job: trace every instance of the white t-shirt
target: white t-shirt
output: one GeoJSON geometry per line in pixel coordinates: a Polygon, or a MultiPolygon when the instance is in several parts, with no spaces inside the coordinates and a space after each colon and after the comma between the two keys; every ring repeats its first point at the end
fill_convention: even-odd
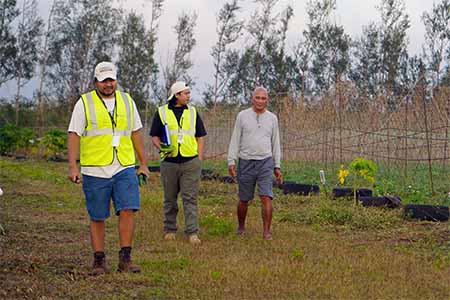
{"type": "MultiPolygon", "coordinates": [[[[110,178],[114,175],[123,170],[130,167],[135,167],[133,166],[129,166],[125,167],[120,164],[114,152],[114,159],[112,164],[110,165],[98,167],[81,167],[81,173],[86,175],[104,178],[110,178]]],[[[68,132],[75,132],[78,136],[82,136],[84,134],[86,126],[86,118],[84,106],[82,99],[80,98],[75,105],[74,109],[72,113],[71,120],[68,128],[68,132]]],[[[138,112],[134,101],[134,120],[133,131],[136,131],[142,128],[142,123],[138,112]]],[[[110,114],[114,112],[115,104],[115,97],[109,98],[103,98],[105,104],[110,114]]]]}

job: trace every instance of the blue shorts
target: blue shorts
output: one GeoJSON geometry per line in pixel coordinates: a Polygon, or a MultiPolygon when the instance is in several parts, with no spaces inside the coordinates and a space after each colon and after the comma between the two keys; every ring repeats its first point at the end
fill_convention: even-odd
{"type": "Polygon", "coordinates": [[[107,219],[110,215],[110,204],[112,199],[116,215],[118,215],[121,210],[132,210],[136,211],[140,209],[140,197],[138,183],[138,179],[136,175],[135,168],[130,167],[123,170],[116,174],[111,178],[103,178],[86,175],[83,175],[83,189],[86,200],[86,207],[91,220],[98,221],[107,219]]]}
{"type": "Polygon", "coordinates": [[[257,184],[259,196],[267,196],[273,199],[273,193],[272,189],[273,185],[273,180],[274,162],[272,156],[261,160],[249,160],[239,159],[237,174],[239,188],[238,189],[239,199],[242,201],[248,201],[253,200],[256,183],[257,184]]]}

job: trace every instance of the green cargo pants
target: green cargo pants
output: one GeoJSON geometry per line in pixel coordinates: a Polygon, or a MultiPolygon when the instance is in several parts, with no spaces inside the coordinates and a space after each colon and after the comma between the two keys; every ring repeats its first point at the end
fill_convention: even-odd
{"type": "Polygon", "coordinates": [[[178,206],[177,202],[178,194],[181,193],[184,214],[185,226],[185,235],[197,234],[199,230],[198,219],[198,207],[197,203],[199,184],[201,173],[201,162],[197,157],[189,161],[182,163],[175,163],[162,161],[160,169],[161,175],[161,180],[164,191],[164,233],[173,233],[177,231],[177,222],[178,206]]]}

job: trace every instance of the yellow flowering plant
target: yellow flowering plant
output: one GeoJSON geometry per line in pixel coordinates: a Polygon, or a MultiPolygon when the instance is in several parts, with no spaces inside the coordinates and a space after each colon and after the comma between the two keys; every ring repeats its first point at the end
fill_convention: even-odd
{"type": "Polygon", "coordinates": [[[346,169],[345,169],[344,165],[341,165],[339,170],[338,173],[338,179],[340,184],[343,185],[345,184],[345,181],[348,175],[349,175],[349,171],[346,169]]]}
{"type": "Polygon", "coordinates": [[[351,178],[353,184],[354,192],[354,197],[355,203],[357,203],[356,192],[357,188],[361,187],[364,183],[368,183],[373,186],[375,182],[375,176],[377,171],[377,167],[376,163],[369,159],[361,157],[357,157],[350,162],[349,166],[349,170],[344,167],[344,165],[341,165],[338,174],[338,179],[340,184],[344,185],[348,179],[347,177],[351,178]]]}
{"type": "Polygon", "coordinates": [[[371,184],[374,184],[375,180],[375,176],[377,171],[377,167],[376,163],[371,160],[362,157],[358,157],[353,160],[352,161],[349,165],[349,167],[354,173],[355,174],[362,179],[363,179],[371,184]]]}

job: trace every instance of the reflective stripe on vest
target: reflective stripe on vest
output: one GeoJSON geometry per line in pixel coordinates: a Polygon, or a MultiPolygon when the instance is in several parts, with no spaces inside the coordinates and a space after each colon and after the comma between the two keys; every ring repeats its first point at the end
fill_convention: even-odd
{"type": "Polygon", "coordinates": [[[188,124],[182,122],[181,129],[179,125],[175,115],[173,111],[168,108],[168,104],[165,105],[158,108],[159,114],[162,124],[169,124],[169,132],[172,145],[175,145],[175,148],[172,154],[173,157],[177,156],[180,150],[182,157],[192,157],[198,155],[198,148],[197,141],[195,137],[196,118],[197,116],[195,107],[188,105],[188,110],[184,110],[181,119],[190,119],[188,124]],[[183,142],[181,148],[178,142],[178,134],[182,134],[183,142]]]}
{"type": "Polygon", "coordinates": [[[114,127],[109,113],[104,104],[95,91],[92,91],[81,96],[84,105],[87,122],[85,132],[81,138],[80,151],[80,162],[82,166],[104,166],[109,165],[113,162],[114,156],[114,151],[116,151],[118,161],[124,166],[133,165],[135,162],[134,150],[131,138],[132,128],[132,124],[134,124],[134,111],[133,102],[129,95],[120,91],[116,91],[115,96],[116,105],[115,110],[116,123],[114,127]],[[121,137],[118,147],[112,147],[113,139],[113,135],[121,137]]]}

